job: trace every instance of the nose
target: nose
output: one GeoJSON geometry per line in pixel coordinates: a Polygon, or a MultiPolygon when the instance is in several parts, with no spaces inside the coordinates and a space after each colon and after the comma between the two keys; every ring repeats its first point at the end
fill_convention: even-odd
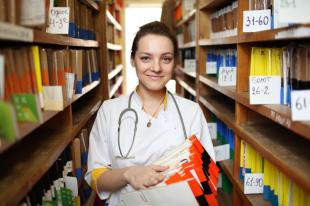
{"type": "Polygon", "coordinates": [[[157,73],[161,71],[161,66],[159,58],[158,60],[154,60],[153,63],[152,67],[151,68],[152,71],[157,73]]]}

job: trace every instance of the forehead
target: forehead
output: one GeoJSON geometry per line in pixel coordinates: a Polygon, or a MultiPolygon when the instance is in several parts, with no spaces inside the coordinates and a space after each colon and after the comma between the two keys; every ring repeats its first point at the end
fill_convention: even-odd
{"type": "Polygon", "coordinates": [[[138,46],[137,51],[139,52],[158,53],[165,53],[169,52],[173,53],[173,44],[171,40],[167,37],[162,35],[150,34],[148,34],[144,36],[140,38],[140,39],[138,42],[138,46]]]}

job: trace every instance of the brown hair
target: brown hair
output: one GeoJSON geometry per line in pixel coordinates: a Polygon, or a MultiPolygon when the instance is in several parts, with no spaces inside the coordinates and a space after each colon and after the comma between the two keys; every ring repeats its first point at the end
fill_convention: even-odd
{"type": "Polygon", "coordinates": [[[175,57],[177,57],[178,48],[177,41],[175,37],[171,31],[164,23],[156,21],[154,21],[146,24],[140,27],[138,32],[136,34],[135,38],[134,38],[131,50],[131,58],[134,58],[136,52],[138,48],[138,43],[141,38],[149,34],[152,34],[164,36],[170,39],[173,44],[174,56],[175,57]]]}

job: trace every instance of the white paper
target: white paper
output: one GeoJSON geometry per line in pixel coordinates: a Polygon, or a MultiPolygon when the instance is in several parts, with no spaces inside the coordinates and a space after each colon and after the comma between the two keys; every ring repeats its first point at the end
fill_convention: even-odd
{"type": "Polygon", "coordinates": [[[215,123],[208,123],[209,132],[210,132],[211,139],[217,139],[217,124],[215,123]]]}
{"type": "Polygon", "coordinates": [[[291,102],[292,116],[292,120],[295,121],[305,121],[310,120],[310,90],[302,90],[298,91],[292,91],[291,94],[291,102]]]}
{"type": "Polygon", "coordinates": [[[187,182],[184,181],[161,187],[155,187],[144,190],[136,191],[123,194],[120,195],[120,199],[121,203],[120,205],[125,206],[170,206],[174,205],[183,206],[199,206],[187,182]]]}
{"type": "Polygon", "coordinates": [[[51,7],[49,11],[49,28],[48,26],[47,31],[48,33],[59,34],[68,34],[69,30],[69,7],[51,7]]]}
{"type": "Polygon", "coordinates": [[[206,73],[209,74],[217,74],[217,66],[216,68],[217,64],[216,62],[206,62],[206,73]]]}
{"type": "Polygon", "coordinates": [[[67,96],[70,100],[72,97],[74,92],[74,88],[75,74],[73,73],[65,73],[66,86],[67,90],[66,93],[67,91],[67,96]]]}
{"type": "Polygon", "coordinates": [[[4,90],[5,84],[5,80],[4,75],[5,77],[4,66],[4,62],[5,60],[3,55],[0,55],[0,100],[4,98],[4,96],[5,88],[4,90]]]}
{"type": "Polygon", "coordinates": [[[76,177],[66,176],[65,175],[64,180],[66,188],[70,189],[71,190],[74,197],[77,197],[78,195],[78,182],[76,177]]]}
{"type": "Polygon", "coordinates": [[[20,24],[26,26],[31,26],[44,25],[45,23],[45,1],[39,0],[22,0],[21,3],[21,9],[20,24]]]}
{"type": "Polygon", "coordinates": [[[15,25],[9,24],[4,22],[0,22],[0,37],[1,39],[10,40],[16,40],[28,42],[33,42],[33,30],[31,29],[15,25]]]}
{"type": "Polygon", "coordinates": [[[58,111],[63,110],[64,103],[63,99],[63,95],[62,86],[44,86],[42,87],[43,91],[44,109],[47,110],[54,111],[58,111]]]}
{"type": "Polygon", "coordinates": [[[250,83],[249,81],[250,89],[249,87],[250,99],[250,104],[280,104],[280,100],[281,82],[281,77],[279,76],[250,76],[249,79],[250,83]]]}
{"type": "Polygon", "coordinates": [[[267,10],[255,10],[243,11],[243,32],[255,32],[267,30],[271,29],[271,10],[269,9],[267,10]]]}
{"type": "Polygon", "coordinates": [[[220,161],[226,160],[230,159],[230,149],[229,144],[225,144],[223,145],[215,146],[214,148],[215,154],[215,158],[217,162],[220,161]]]}
{"type": "Polygon", "coordinates": [[[185,59],[184,62],[184,69],[189,72],[196,72],[196,59],[185,59]]]}
{"type": "Polygon", "coordinates": [[[278,0],[280,1],[279,6],[279,21],[285,23],[306,23],[310,22],[310,11],[309,13],[310,5],[310,1],[308,0],[278,0]]]}
{"type": "Polygon", "coordinates": [[[217,188],[222,188],[223,187],[222,184],[222,175],[224,174],[220,173],[218,179],[218,183],[217,188]]]}
{"type": "Polygon", "coordinates": [[[244,194],[259,194],[263,193],[264,179],[264,175],[261,173],[245,173],[244,184],[244,194]]]}
{"type": "Polygon", "coordinates": [[[221,86],[235,86],[236,84],[236,67],[220,67],[219,70],[218,84],[221,86]]]}

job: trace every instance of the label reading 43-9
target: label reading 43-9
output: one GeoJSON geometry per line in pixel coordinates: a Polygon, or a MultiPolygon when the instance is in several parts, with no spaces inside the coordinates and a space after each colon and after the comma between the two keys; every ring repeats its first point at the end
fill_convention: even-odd
{"type": "Polygon", "coordinates": [[[271,10],[267,9],[269,10],[256,10],[244,11],[243,14],[243,32],[256,32],[260,31],[267,30],[271,29],[271,10]]]}

